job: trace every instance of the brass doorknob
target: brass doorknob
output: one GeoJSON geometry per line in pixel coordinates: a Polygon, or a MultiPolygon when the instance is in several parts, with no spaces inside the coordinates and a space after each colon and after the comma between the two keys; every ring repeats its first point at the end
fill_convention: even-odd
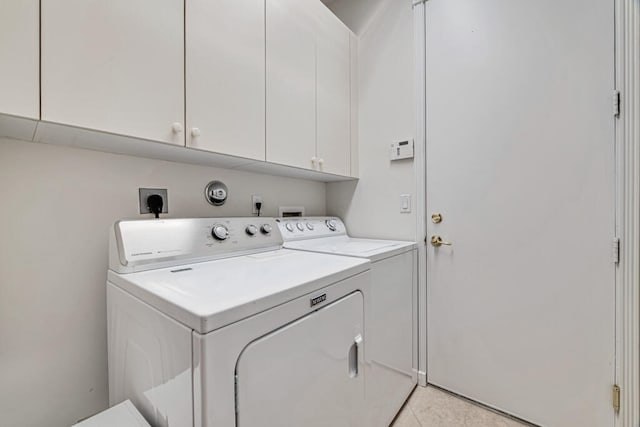
{"type": "Polygon", "coordinates": [[[435,235],[431,237],[431,242],[432,246],[437,247],[439,247],[443,245],[447,246],[451,246],[453,244],[452,243],[444,241],[440,236],[435,235]]]}

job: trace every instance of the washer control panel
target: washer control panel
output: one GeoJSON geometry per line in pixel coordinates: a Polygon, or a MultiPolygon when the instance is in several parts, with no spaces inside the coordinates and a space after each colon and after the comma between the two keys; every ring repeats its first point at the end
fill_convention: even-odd
{"type": "Polygon", "coordinates": [[[326,237],[343,235],[347,235],[345,226],[341,219],[336,217],[295,217],[291,218],[280,218],[276,219],[281,233],[283,237],[284,241],[288,241],[313,238],[326,237]]]}
{"type": "Polygon", "coordinates": [[[249,253],[253,251],[259,252],[269,248],[277,249],[282,246],[283,240],[275,218],[251,217],[249,218],[218,218],[174,219],[119,221],[113,227],[112,239],[113,243],[109,259],[113,259],[117,251],[118,266],[111,262],[109,267],[118,272],[126,272],[146,270],[174,263],[180,260],[183,265],[191,260],[195,262],[223,257],[235,252],[249,253]]]}

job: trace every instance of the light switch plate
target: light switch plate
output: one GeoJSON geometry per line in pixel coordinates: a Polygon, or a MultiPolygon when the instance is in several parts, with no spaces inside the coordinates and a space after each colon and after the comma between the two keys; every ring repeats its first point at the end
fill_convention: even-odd
{"type": "Polygon", "coordinates": [[[410,213],[411,211],[411,195],[409,194],[404,194],[400,195],[400,212],[403,213],[410,213]]]}

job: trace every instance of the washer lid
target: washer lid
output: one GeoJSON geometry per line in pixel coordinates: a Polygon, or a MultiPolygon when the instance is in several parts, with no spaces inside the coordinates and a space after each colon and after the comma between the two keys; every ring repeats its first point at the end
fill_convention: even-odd
{"type": "Polygon", "coordinates": [[[370,265],[367,260],[308,252],[281,249],[272,251],[168,268],[125,274],[108,271],[109,281],[141,299],[162,312],[201,333],[207,333],[255,314],[368,270],[370,265]]]}
{"type": "Polygon", "coordinates": [[[121,427],[151,427],[133,405],[130,400],[126,400],[126,401],[97,414],[90,418],[74,425],[74,427],[112,427],[116,426],[121,427]]]}
{"type": "Polygon", "coordinates": [[[335,237],[329,237],[285,242],[284,247],[291,249],[300,250],[355,257],[366,258],[375,261],[399,254],[416,248],[415,242],[353,238],[346,236],[337,236],[335,237]]]}

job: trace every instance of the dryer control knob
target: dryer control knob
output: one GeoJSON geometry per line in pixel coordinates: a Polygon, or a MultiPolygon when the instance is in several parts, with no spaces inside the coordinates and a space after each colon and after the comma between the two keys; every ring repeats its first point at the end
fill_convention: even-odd
{"type": "Polygon", "coordinates": [[[293,232],[294,230],[293,224],[289,223],[288,222],[285,226],[286,228],[289,232],[293,232]]]}
{"type": "Polygon", "coordinates": [[[307,229],[311,231],[314,230],[314,225],[312,223],[308,222],[306,224],[307,229]]]}
{"type": "Polygon", "coordinates": [[[261,227],[261,231],[262,233],[267,235],[271,233],[272,229],[272,226],[269,224],[263,224],[261,227]]]}
{"type": "Polygon", "coordinates": [[[300,231],[304,231],[304,225],[300,222],[299,221],[296,225],[296,226],[300,231]]]}
{"type": "Polygon", "coordinates": [[[212,228],[212,233],[211,231],[212,237],[213,237],[217,240],[223,241],[227,239],[229,235],[228,229],[224,225],[218,224],[212,228]]]}
{"type": "Polygon", "coordinates": [[[336,221],[332,219],[330,219],[325,221],[327,227],[332,231],[336,231],[337,229],[337,225],[338,225],[336,221]]]}
{"type": "Polygon", "coordinates": [[[253,236],[257,234],[258,230],[256,226],[254,225],[248,225],[245,230],[246,232],[249,236],[253,236]]]}

